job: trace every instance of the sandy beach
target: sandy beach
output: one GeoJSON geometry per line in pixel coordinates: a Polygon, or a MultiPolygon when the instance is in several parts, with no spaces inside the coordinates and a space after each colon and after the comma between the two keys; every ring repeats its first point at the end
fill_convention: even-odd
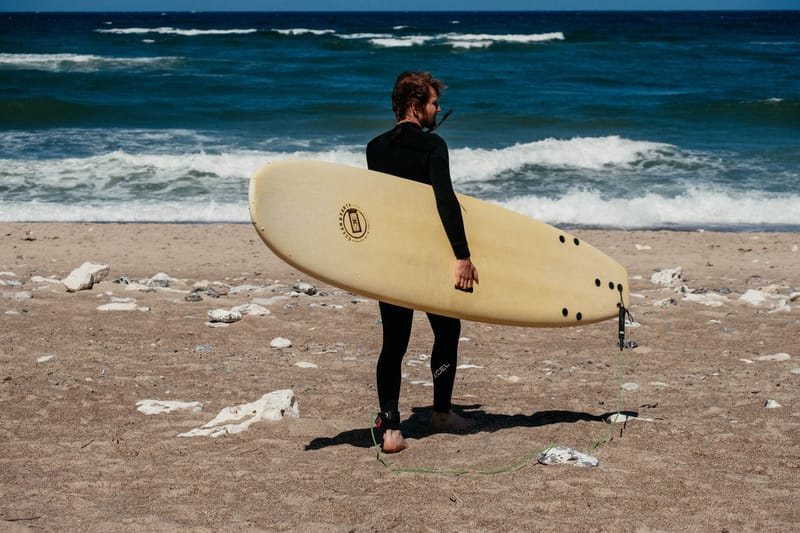
{"type": "Polygon", "coordinates": [[[800,236],[796,233],[724,233],[708,231],[577,231],[573,232],[627,266],[631,278],[633,319],[625,337],[637,347],[618,351],[616,321],[566,329],[530,329],[464,322],[454,400],[459,410],[476,421],[476,431],[465,435],[429,432],[431,333],[423,314],[417,312],[401,395],[402,425],[412,447],[379,462],[369,428],[377,406],[373,373],[381,336],[376,302],[313,280],[275,258],[250,225],[3,223],[0,232],[0,531],[37,531],[796,531],[800,524],[800,298],[800,236]],[[270,392],[288,389],[294,392],[300,417],[258,422],[239,433],[218,436],[178,436],[206,424],[225,408],[253,402],[270,392]],[[537,463],[537,452],[553,444],[591,452],[599,467],[537,463]],[[108,275],[90,289],[68,292],[60,281],[85,262],[108,265],[108,275]],[[147,415],[136,408],[142,400],[199,402],[200,407],[147,415]],[[253,312],[226,326],[209,322],[208,311],[249,305],[253,312]],[[604,420],[616,412],[618,396],[622,413],[637,418],[612,426],[604,420]],[[113,302],[131,310],[100,310],[113,302]],[[289,347],[272,347],[277,338],[288,339],[289,347]]]}

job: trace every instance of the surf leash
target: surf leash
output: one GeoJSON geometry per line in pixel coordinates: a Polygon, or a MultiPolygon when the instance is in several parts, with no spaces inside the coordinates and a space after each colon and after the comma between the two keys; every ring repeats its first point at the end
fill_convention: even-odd
{"type": "MultiPolygon", "coordinates": [[[[620,297],[618,320],[618,337],[619,345],[616,386],[617,392],[615,411],[614,418],[610,423],[611,427],[601,438],[595,441],[585,453],[589,455],[600,446],[612,440],[616,426],[622,418],[621,414],[622,396],[622,385],[624,362],[623,354],[625,346],[626,320],[630,319],[633,324],[633,317],[625,306],[622,296],[622,286],[619,287],[620,297]]],[[[533,459],[540,456],[548,450],[559,445],[552,444],[528,453],[519,459],[507,465],[496,468],[483,470],[457,469],[402,468],[396,467],[392,468],[391,472],[406,473],[453,475],[478,474],[483,475],[493,475],[510,472],[520,469],[533,459]]],[[[376,454],[376,458],[386,469],[391,467],[385,458],[375,434],[375,428],[372,422],[377,415],[373,414],[370,421],[370,432],[376,454]]]]}

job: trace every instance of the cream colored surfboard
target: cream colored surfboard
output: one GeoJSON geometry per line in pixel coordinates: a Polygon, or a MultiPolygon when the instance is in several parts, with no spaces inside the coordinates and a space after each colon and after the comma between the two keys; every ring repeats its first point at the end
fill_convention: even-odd
{"type": "Polygon", "coordinates": [[[361,295],[420,310],[476,321],[532,327],[574,326],[617,317],[620,302],[628,307],[628,277],[622,266],[592,246],[559,229],[492,204],[464,195],[458,195],[473,261],[479,272],[480,282],[471,294],[454,289],[455,259],[436,210],[434,196],[430,186],[360,168],[321,162],[293,160],[266,164],[250,181],[249,198],[251,218],[261,238],[275,254],[307,275],[361,295]]]}

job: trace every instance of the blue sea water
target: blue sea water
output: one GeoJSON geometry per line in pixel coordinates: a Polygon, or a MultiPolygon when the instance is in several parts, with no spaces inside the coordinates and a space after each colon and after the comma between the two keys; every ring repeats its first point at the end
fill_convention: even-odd
{"type": "Polygon", "coordinates": [[[455,189],[564,227],[759,229],[800,231],[800,12],[529,12],[519,13],[0,13],[0,221],[88,221],[247,222],[248,178],[266,162],[290,158],[311,158],[365,167],[364,146],[369,139],[394,124],[389,99],[395,76],[404,69],[429,70],[449,85],[441,104],[454,112],[438,131],[449,143],[455,189]]]}

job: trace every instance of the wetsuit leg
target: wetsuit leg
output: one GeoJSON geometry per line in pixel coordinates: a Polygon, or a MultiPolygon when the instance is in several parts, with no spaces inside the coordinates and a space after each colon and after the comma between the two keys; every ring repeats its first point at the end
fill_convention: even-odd
{"type": "Polygon", "coordinates": [[[402,361],[407,349],[411,332],[413,316],[413,310],[379,301],[379,306],[383,330],[383,343],[376,370],[378,395],[381,412],[390,414],[385,420],[393,419],[392,423],[385,424],[385,429],[396,429],[399,425],[399,399],[401,384],[402,361]],[[397,419],[397,424],[393,423],[397,419]]]}
{"type": "Polygon", "coordinates": [[[450,412],[452,394],[456,372],[458,343],[460,336],[460,320],[454,318],[428,313],[427,316],[433,330],[435,338],[431,356],[431,369],[434,385],[434,411],[441,412],[450,412]]]}

